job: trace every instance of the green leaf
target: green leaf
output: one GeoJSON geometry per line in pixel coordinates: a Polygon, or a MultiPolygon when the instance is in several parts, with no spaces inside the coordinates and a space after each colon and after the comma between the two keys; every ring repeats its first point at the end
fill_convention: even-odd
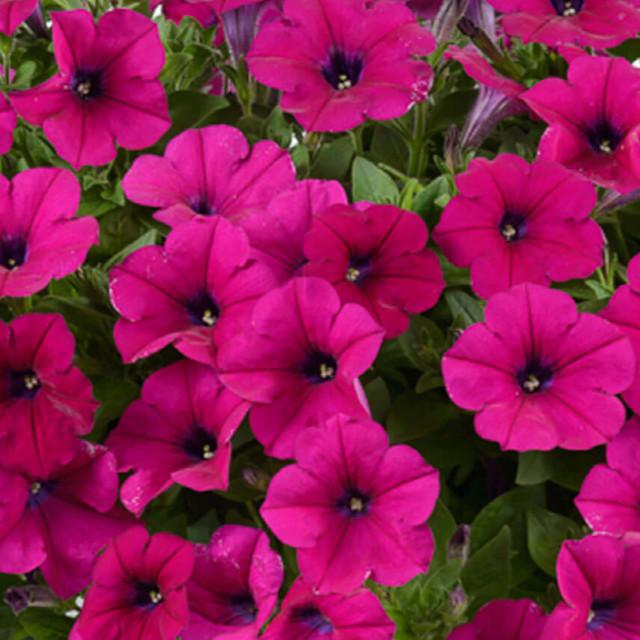
{"type": "Polygon", "coordinates": [[[352,174],[352,187],[353,199],[356,201],[367,201],[383,203],[395,203],[399,197],[399,191],[395,183],[390,176],[376,166],[376,165],[362,157],[357,157],[353,163],[352,174]]]}
{"type": "Polygon", "coordinates": [[[472,600],[472,609],[475,610],[484,604],[494,599],[505,598],[509,595],[511,584],[511,566],[510,562],[511,548],[511,533],[509,527],[504,525],[495,537],[491,539],[470,557],[462,572],[462,583],[465,591],[472,600]]]}
{"type": "Polygon", "coordinates": [[[378,422],[383,423],[389,411],[391,402],[390,393],[386,383],[382,377],[375,377],[372,381],[365,385],[364,389],[370,406],[372,417],[378,422]]]}
{"type": "Polygon", "coordinates": [[[481,302],[477,299],[462,291],[447,291],[445,294],[445,300],[453,316],[455,323],[465,327],[484,321],[484,310],[481,302]]]}
{"type": "Polygon", "coordinates": [[[108,270],[115,265],[120,263],[129,255],[138,249],[147,246],[156,244],[158,240],[158,233],[154,228],[148,231],[114,255],[104,264],[104,269],[108,270]]]}
{"type": "Polygon", "coordinates": [[[555,576],[555,569],[557,556],[565,539],[582,537],[582,532],[580,527],[577,523],[570,519],[542,508],[537,507],[527,513],[528,547],[532,558],[541,569],[551,576],[555,576]]]}
{"type": "Polygon", "coordinates": [[[62,616],[49,609],[43,609],[31,608],[24,611],[18,618],[21,625],[33,640],[67,640],[73,624],[73,620],[65,616],[62,616]]]}
{"type": "Polygon", "coordinates": [[[351,138],[348,136],[342,136],[322,148],[311,169],[311,176],[315,178],[329,180],[342,180],[347,176],[355,151],[351,138]]]}
{"type": "Polygon", "coordinates": [[[171,130],[162,138],[164,143],[186,129],[201,127],[215,122],[215,114],[229,105],[228,101],[221,97],[195,91],[178,91],[169,96],[169,105],[172,122],[171,130]]]}
{"type": "Polygon", "coordinates": [[[435,539],[435,550],[433,559],[429,571],[433,571],[435,567],[446,564],[447,554],[447,548],[450,540],[456,529],[456,522],[453,516],[443,501],[438,499],[436,506],[428,522],[435,539]]]}

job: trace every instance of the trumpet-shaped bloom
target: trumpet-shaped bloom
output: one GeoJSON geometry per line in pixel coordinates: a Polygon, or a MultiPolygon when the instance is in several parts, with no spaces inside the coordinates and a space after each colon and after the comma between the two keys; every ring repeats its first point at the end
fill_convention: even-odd
{"type": "Polygon", "coordinates": [[[320,592],[351,593],[369,578],[386,585],[399,586],[427,569],[433,550],[433,539],[426,522],[434,507],[439,491],[438,473],[426,463],[418,452],[404,445],[390,447],[384,428],[370,420],[355,420],[339,414],[320,428],[309,428],[299,436],[296,446],[296,463],[284,468],[272,479],[261,512],[270,529],[286,544],[298,549],[298,562],[302,576],[320,592]]]}
{"type": "Polygon", "coordinates": [[[138,516],[150,501],[175,483],[200,491],[227,488],[231,451],[231,439],[248,409],[248,404],[221,386],[213,370],[208,367],[188,361],[181,361],[152,374],[144,383],[140,400],[135,401],[127,408],[115,430],[110,434],[107,444],[117,457],[120,471],[136,470],[124,483],[121,492],[123,504],[138,516]]]}
{"type": "Polygon", "coordinates": [[[564,602],[558,605],[550,616],[540,636],[540,640],[630,640],[640,637],[640,544],[628,545],[624,541],[609,535],[592,535],[579,541],[571,540],[565,541],[558,557],[557,568],[558,583],[564,602]]]}
{"type": "Polygon", "coordinates": [[[274,285],[269,269],[250,260],[250,247],[245,233],[220,216],[212,220],[196,219],[173,230],[166,239],[164,248],[157,246],[144,247],[129,255],[121,265],[112,269],[110,276],[111,301],[123,317],[116,323],[115,340],[125,362],[132,362],[152,354],[171,343],[187,357],[206,364],[215,365],[217,351],[220,345],[232,338],[248,323],[257,299],[274,285]]]}
{"type": "Polygon", "coordinates": [[[55,314],[26,314],[12,321],[9,325],[0,322],[0,436],[2,436],[3,463],[35,475],[44,473],[51,462],[64,462],[70,458],[74,433],[90,432],[97,405],[93,397],[90,381],[76,368],[72,366],[75,344],[73,336],[67,327],[62,316],[55,314]]]}
{"type": "Polygon", "coordinates": [[[392,640],[396,627],[372,592],[361,588],[350,595],[331,594],[322,595],[314,592],[310,586],[301,579],[296,579],[283,601],[281,611],[271,623],[262,637],[266,640],[289,640],[301,638],[308,640],[392,640]]]}
{"type": "Polygon", "coordinates": [[[89,582],[95,557],[99,551],[111,538],[132,525],[134,521],[116,504],[118,491],[118,478],[114,456],[104,448],[78,441],[74,457],[64,465],[50,465],[46,471],[37,475],[27,474],[0,468],[3,498],[0,502],[0,572],[5,573],[24,573],[40,568],[48,584],[60,598],[67,599],[85,587],[89,582]]]}
{"type": "Polygon", "coordinates": [[[595,315],[578,312],[574,301],[566,293],[524,283],[492,297],[486,307],[486,322],[470,326],[444,356],[442,365],[446,388],[453,402],[463,408],[477,412],[475,419],[476,430],[482,437],[498,442],[502,448],[520,451],[547,450],[557,447],[569,449],[588,449],[611,440],[622,428],[625,418],[624,405],[613,395],[624,391],[631,384],[635,370],[635,358],[630,342],[614,325],[595,315]]]}
{"type": "Polygon", "coordinates": [[[358,378],[372,363],[382,342],[383,330],[362,306],[355,304],[342,304],[335,289],[326,281],[316,278],[294,278],[286,285],[265,295],[255,306],[251,330],[221,346],[219,358],[220,375],[223,383],[240,396],[257,403],[250,415],[251,425],[256,438],[263,444],[268,455],[285,459],[293,455],[296,438],[309,425],[323,420],[338,412],[365,417],[368,412],[358,378]]]}
{"type": "MultiPolygon", "coordinates": [[[[630,340],[638,361],[640,361],[640,255],[636,255],[630,262],[627,269],[628,285],[623,285],[616,290],[611,298],[607,307],[601,311],[600,315],[618,327],[630,340]]],[[[623,394],[623,398],[636,413],[640,412],[640,371],[637,367],[633,383],[623,394]]]]}
{"type": "Polygon", "coordinates": [[[229,640],[255,640],[260,630],[269,618],[277,602],[279,589],[283,579],[283,566],[280,557],[270,547],[267,535],[259,530],[241,526],[227,525],[215,531],[208,545],[196,545],[194,572],[187,585],[188,597],[191,614],[189,625],[180,636],[185,640],[201,640],[205,638],[217,638],[229,640]]]}
{"type": "Polygon", "coordinates": [[[512,154],[502,154],[492,161],[481,159],[472,160],[466,172],[457,177],[456,181],[460,194],[449,202],[434,232],[434,239],[449,260],[457,266],[470,268],[472,287],[476,294],[485,298],[523,282],[530,282],[547,286],[553,282],[587,277],[601,265],[604,240],[604,235],[597,223],[589,218],[597,199],[596,190],[589,181],[554,163],[539,160],[530,165],[524,160],[512,154]]]}
{"type": "Polygon", "coordinates": [[[545,623],[545,613],[534,601],[522,599],[524,600],[496,600],[489,603],[480,609],[471,622],[455,629],[449,636],[447,640],[539,640],[540,634],[545,623]]]}
{"type": "Polygon", "coordinates": [[[435,254],[425,247],[428,237],[427,227],[418,215],[395,207],[381,205],[354,207],[339,205],[326,210],[314,219],[305,240],[305,254],[309,261],[302,271],[307,275],[322,277],[334,285],[343,303],[352,302],[363,305],[386,331],[386,338],[396,337],[408,329],[409,315],[422,312],[434,306],[444,289],[444,281],[439,262],[435,254]]]}
{"type": "Polygon", "coordinates": [[[87,592],[80,616],[71,635],[71,640],[147,640],[154,638],[174,640],[187,625],[189,618],[186,584],[193,570],[194,554],[190,543],[174,535],[161,533],[150,536],[143,527],[136,526],[115,538],[96,562],[90,587],[87,592]]]}
{"type": "Polygon", "coordinates": [[[399,2],[372,3],[363,0],[284,0],[283,17],[263,26],[255,40],[247,58],[251,72],[260,82],[283,91],[280,105],[283,110],[292,113],[305,129],[313,131],[343,131],[359,125],[367,118],[382,120],[396,118],[405,114],[413,103],[425,99],[433,76],[432,68],[415,57],[429,53],[436,47],[432,35],[419,25],[413,12],[399,2]]]}
{"type": "Polygon", "coordinates": [[[6,0],[0,4],[0,32],[10,37],[15,31],[36,9],[38,5],[38,0],[6,0]]]}
{"type": "Polygon", "coordinates": [[[600,0],[488,0],[491,5],[505,14],[502,20],[503,27],[509,35],[520,37],[525,42],[539,42],[553,47],[564,44],[586,46],[602,49],[612,47],[629,38],[635,38],[640,28],[640,15],[630,0],[608,0],[604,3],[600,0]]]}
{"type": "Polygon", "coordinates": [[[134,202],[159,209],[154,215],[156,219],[172,227],[197,217],[223,216],[237,222],[254,212],[262,210],[275,195],[294,184],[295,172],[290,156],[273,141],[260,141],[252,149],[240,130],[224,125],[215,125],[206,128],[188,130],[173,139],[167,146],[163,157],[147,155],[137,158],[123,180],[123,189],[127,197],[134,202]]]}
{"type": "Polygon", "coordinates": [[[549,125],[540,142],[539,153],[542,158],[556,161],[583,174],[597,184],[624,193],[640,188],[640,71],[623,58],[582,56],[570,63],[567,82],[556,77],[540,81],[520,97],[532,110],[549,125]]]}
{"type": "Polygon", "coordinates": [[[90,12],[83,10],[52,12],[54,51],[59,70],[52,78],[34,88],[11,93],[11,101],[18,113],[30,124],[40,126],[60,157],[77,169],[86,165],[105,165],[116,157],[115,143],[127,149],[142,149],[156,143],[170,126],[167,97],[158,77],[164,65],[165,55],[156,24],[140,13],[127,9],[116,9],[104,13],[96,25],[90,12]]]}
{"type": "Polygon", "coordinates": [[[80,202],[80,187],[77,178],[68,170],[52,168],[39,168],[23,171],[10,181],[0,176],[0,296],[29,296],[43,289],[53,278],[60,278],[70,274],[82,265],[92,244],[96,244],[98,239],[98,225],[96,220],[90,217],[74,218],[80,202]]]}
{"type": "Polygon", "coordinates": [[[304,251],[304,238],[316,216],[333,204],[347,204],[347,197],[342,186],[337,181],[309,180],[298,181],[292,188],[274,197],[264,209],[256,212],[242,221],[242,227],[247,232],[252,248],[252,255],[259,261],[269,267],[279,283],[284,283],[300,273],[307,260],[304,251]]]}
{"type": "Polygon", "coordinates": [[[583,517],[592,530],[622,536],[630,532],[640,532],[640,420],[635,417],[628,421],[624,428],[607,447],[607,464],[594,466],[586,477],[575,502],[583,517]]]}
{"type": "Polygon", "coordinates": [[[165,17],[179,25],[184,17],[191,17],[198,21],[203,28],[210,28],[214,26],[218,23],[218,16],[215,8],[209,0],[201,1],[179,0],[150,0],[150,11],[155,10],[157,6],[162,6],[162,12],[165,17]]]}

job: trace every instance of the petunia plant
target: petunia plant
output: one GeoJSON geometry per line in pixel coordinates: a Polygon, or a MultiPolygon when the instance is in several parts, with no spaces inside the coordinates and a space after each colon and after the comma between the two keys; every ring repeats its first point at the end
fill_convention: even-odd
{"type": "Polygon", "coordinates": [[[0,0],[0,640],[640,640],[640,0],[0,0]]]}

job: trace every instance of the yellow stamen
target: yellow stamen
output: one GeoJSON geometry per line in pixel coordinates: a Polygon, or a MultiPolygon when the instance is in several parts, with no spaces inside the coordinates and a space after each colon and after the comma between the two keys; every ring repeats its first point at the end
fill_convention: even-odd
{"type": "Polygon", "coordinates": [[[329,379],[335,377],[335,368],[323,362],[320,366],[320,378],[325,379],[329,379]]]}
{"type": "Polygon", "coordinates": [[[523,383],[523,387],[526,391],[530,392],[534,392],[540,388],[541,384],[540,380],[538,378],[535,374],[530,374],[523,383]]]}
{"type": "Polygon", "coordinates": [[[152,590],[149,594],[149,598],[152,603],[156,605],[160,603],[163,599],[163,598],[162,594],[158,591],[152,590]]]}
{"type": "Polygon", "coordinates": [[[352,283],[357,281],[361,275],[359,270],[353,267],[349,267],[347,271],[345,276],[347,281],[352,282],[352,283]]]}
{"type": "Polygon", "coordinates": [[[518,233],[517,229],[511,224],[508,224],[503,227],[502,232],[503,237],[509,242],[515,239],[518,233]]]}
{"type": "Polygon", "coordinates": [[[212,449],[211,445],[207,444],[206,443],[203,447],[203,451],[202,455],[203,459],[207,460],[213,458],[215,454],[213,450],[212,449]]]}
{"type": "Polygon", "coordinates": [[[364,502],[361,498],[357,497],[351,497],[349,501],[349,507],[350,511],[355,512],[360,512],[364,511],[365,506],[364,502]]]}
{"type": "Polygon", "coordinates": [[[216,324],[218,318],[212,310],[207,309],[203,312],[201,320],[203,324],[207,326],[212,327],[216,324]]]}

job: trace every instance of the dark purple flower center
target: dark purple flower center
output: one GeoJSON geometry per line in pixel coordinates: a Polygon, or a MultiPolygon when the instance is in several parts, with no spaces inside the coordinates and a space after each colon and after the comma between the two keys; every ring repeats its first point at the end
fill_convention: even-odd
{"type": "Polygon", "coordinates": [[[249,624],[255,621],[257,616],[258,610],[254,598],[249,594],[239,594],[241,595],[232,596],[229,600],[229,604],[235,615],[235,618],[239,624],[249,624]]]}
{"type": "Polygon", "coordinates": [[[155,609],[163,600],[162,594],[156,583],[138,582],[134,586],[135,591],[134,602],[135,605],[144,609],[149,610],[155,609]]]}
{"type": "Polygon", "coordinates": [[[530,394],[536,393],[545,390],[551,385],[553,377],[553,372],[551,368],[541,363],[538,359],[534,358],[528,362],[526,366],[519,371],[516,376],[519,385],[525,393],[530,394]]]}
{"type": "Polygon", "coordinates": [[[506,242],[511,243],[521,239],[527,234],[527,227],[526,218],[522,215],[509,212],[506,212],[503,216],[499,224],[499,229],[506,242]]]}
{"type": "Polygon", "coordinates": [[[9,237],[5,238],[0,238],[0,266],[10,270],[12,270],[24,264],[27,254],[27,246],[25,241],[19,237],[9,237]]]}
{"type": "Polygon", "coordinates": [[[322,67],[322,74],[329,84],[336,90],[341,91],[348,89],[356,85],[360,80],[363,68],[363,61],[361,57],[356,54],[349,54],[339,49],[334,49],[330,55],[328,60],[322,67]]]}
{"type": "Polygon", "coordinates": [[[214,457],[216,451],[218,446],[215,435],[207,431],[199,425],[193,427],[191,432],[183,444],[184,450],[190,458],[197,461],[208,460],[214,457]]]}
{"type": "Polygon", "coordinates": [[[350,257],[348,268],[345,275],[346,280],[353,283],[358,284],[367,278],[371,274],[372,268],[372,257],[355,255],[350,257]]]}
{"type": "Polygon", "coordinates": [[[16,371],[9,371],[9,396],[16,399],[31,399],[37,394],[41,387],[41,383],[36,373],[31,369],[16,371]]]}
{"type": "Polygon", "coordinates": [[[330,381],[334,379],[337,373],[338,364],[333,356],[319,351],[314,351],[309,356],[303,367],[303,374],[314,384],[318,384],[330,381]]]}
{"type": "Polygon", "coordinates": [[[322,634],[330,634],[333,630],[333,625],[322,613],[318,608],[310,604],[294,608],[291,614],[292,619],[303,624],[313,631],[322,634]]]}
{"type": "Polygon", "coordinates": [[[86,100],[91,100],[100,97],[103,93],[103,85],[102,72],[95,70],[77,70],[74,75],[71,84],[71,88],[74,94],[81,99],[86,100]]]}
{"type": "Polygon", "coordinates": [[[190,206],[193,211],[198,214],[205,216],[213,216],[217,213],[216,209],[214,205],[210,204],[207,198],[203,196],[194,199],[190,202],[190,206]]]}
{"type": "Polygon", "coordinates": [[[220,309],[218,305],[210,294],[206,292],[201,292],[186,304],[190,319],[193,324],[208,327],[212,327],[216,324],[220,317],[220,309]]]}
{"type": "Polygon", "coordinates": [[[371,501],[370,497],[357,489],[348,489],[342,497],[338,500],[337,505],[340,512],[344,515],[351,517],[358,517],[366,514],[369,510],[371,501]]]}
{"type": "Polygon", "coordinates": [[[614,153],[624,137],[622,133],[610,123],[605,121],[601,121],[587,131],[587,137],[590,147],[597,153],[602,153],[609,154],[614,153]]]}
{"type": "Polygon", "coordinates": [[[614,602],[605,600],[601,601],[597,600],[593,602],[588,621],[587,628],[591,631],[596,631],[600,629],[615,617],[616,607],[614,602]]]}
{"type": "Polygon", "coordinates": [[[585,0],[550,0],[551,3],[556,12],[559,16],[568,17],[575,16],[582,10],[585,0]]]}
{"type": "Polygon", "coordinates": [[[52,493],[55,488],[56,482],[52,479],[47,481],[35,481],[31,484],[30,493],[28,500],[28,506],[32,509],[41,505],[52,493]]]}

